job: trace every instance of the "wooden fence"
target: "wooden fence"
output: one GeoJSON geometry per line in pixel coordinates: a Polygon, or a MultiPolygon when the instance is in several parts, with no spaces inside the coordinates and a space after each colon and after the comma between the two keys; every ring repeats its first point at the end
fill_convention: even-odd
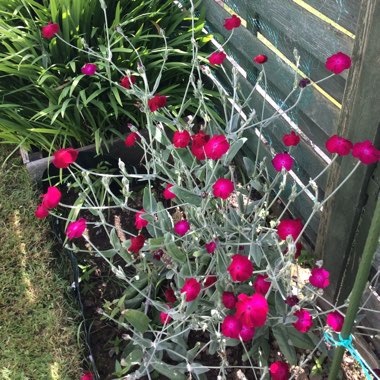
{"type": "MultiPolygon", "coordinates": [[[[275,126],[264,130],[263,134],[268,143],[262,145],[260,156],[271,158],[273,151],[284,151],[281,136],[293,129],[300,131],[303,137],[301,144],[292,153],[296,161],[295,175],[305,185],[328,164],[331,155],[325,150],[325,141],[333,134],[343,135],[355,142],[369,139],[379,146],[380,96],[380,44],[380,0],[202,0],[205,7],[208,29],[221,44],[230,34],[223,26],[223,20],[235,13],[243,20],[242,27],[235,29],[231,38],[224,48],[240,68],[239,83],[244,94],[250,94],[260,69],[251,59],[259,53],[269,56],[265,67],[268,83],[268,92],[274,103],[267,103],[264,116],[272,115],[277,105],[287,108],[295,102],[296,96],[290,97],[284,105],[283,101],[294,85],[295,70],[300,78],[305,77],[312,79],[313,86],[307,89],[301,102],[286,116],[275,122],[275,126]],[[353,64],[350,70],[318,84],[313,83],[330,74],[324,67],[325,59],[340,50],[353,57],[353,64]],[[301,58],[299,66],[295,66],[295,48],[301,58]]],[[[331,285],[325,295],[332,300],[342,301],[349,295],[373,212],[373,205],[379,195],[380,183],[380,167],[362,165],[337,196],[326,204],[322,212],[315,216],[307,231],[307,238],[331,274],[331,285]]],[[[336,160],[328,176],[322,176],[317,182],[320,200],[339,183],[352,168],[355,162],[351,157],[336,160]]],[[[313,205],[312,194],[305,194],[293,204],[292,213],[305,221],[310,213],[313,205]]],[[[252,156],[256,150],[257,136],[253,131],[249,132],[244,154],[252,156]]],[[[265,99],[257,92],[250,105],[259,110],[265,99]]]]}

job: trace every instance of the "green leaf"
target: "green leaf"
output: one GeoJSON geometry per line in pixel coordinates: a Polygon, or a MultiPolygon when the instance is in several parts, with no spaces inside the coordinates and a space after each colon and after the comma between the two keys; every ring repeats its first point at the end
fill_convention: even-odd
{"type": "Polygon", "coordinates": [[[127,320],[135,329],[141,333],[142,333],[146,332],[149,326],[150,319],[142,312],[140,311],[130,309],[126,311],[124,315],[127,320]]]}
{"type": "Polygon", "coordinates": [[[143,207],[147,213],[153,213],[157,211],[157,202],[148,186],[144,188],[143,197],[143,207]]]}
{"type": "Polygon", "coordinates": [[[181,263],[185,263],[186,261],[186,253],[182,250],[178,248],[176,244],[172,241],[171,242],[172,236],[170,233],[166,233],[165,236],[165,246],[167,254],[175,260],[181,263]]]}
{"type": "Polygon", "coordinates": [[[184,374],[180,373],[178,369],[174,366],[167,364],[163,362],[155,362],[151,364],[152,366],[156,371],[172,380],[186,380],[186,376],[184,374]]]}
{"type": "Polygon", "coordinates": [[[277,326],[272,329],[275,338],[279,346],[281,352],[286,358],[290,365],[296,365],[297,363],[297,357],[295,349],[291,343],[289,342],[289,338],[287,329],[285,327],[281,326],[277,326]]]}
{"type": "Polygon", "coordinates": [[[230,148],[225,158],[224,162],[226,165],[229,164],[239,151],[247,140],[247,138],[243,137],[245,138],[241,138],[234,142],[230,148]]]}
{"type": "Polygon", "coordinates": [[[178,198],[184,203],[188,203],[197,207],[200,207],[202,201],[201,197],[188,190],[183,188],[176,185],[174,185],[174,186],[170,188],[170,191],[177,195],[178,198]]]}

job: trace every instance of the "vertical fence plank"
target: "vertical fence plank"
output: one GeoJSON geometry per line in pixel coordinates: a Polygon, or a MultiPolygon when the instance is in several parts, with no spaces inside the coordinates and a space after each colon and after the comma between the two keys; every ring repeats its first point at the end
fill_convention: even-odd
{"type": "MultiPolygon", "coordinates": [[[[377,147],[380,140],[379,126],[380,120],[380,72],[379,68],[380,60],[380,30],[378,22],[380,18],[380,0],[364,0],[360,11],[353,56],[353,65],[350,71],[343,101],[343,105],[338,126],[338,134],[356,142],[368,139],[374,142],[377,147]]],[[[346,266],[349,264],[351,268],[357,268],[360,257],[353,257],[354,249],[360,253],[363,247],[353,247],[354,239],[358,229],[360,217],[367,200],[367,188],[375,165],[366,166],[362,165],[333,199],[326,204],[321,219],[316,247],[316,254],[324,260],[324,266],[330,271],[331,285],[327,288],[326,295],[329,299],[341,301],[347,297],[353,284],[352,276],[344,276],[346,266]]],[[[356,162],[350,157],[345,157],[335,164],[330,172],[327,193],[336,187],[353,167],[356,162]]],[[[355,269],[350,271],[355,274],[355,269]]]]}

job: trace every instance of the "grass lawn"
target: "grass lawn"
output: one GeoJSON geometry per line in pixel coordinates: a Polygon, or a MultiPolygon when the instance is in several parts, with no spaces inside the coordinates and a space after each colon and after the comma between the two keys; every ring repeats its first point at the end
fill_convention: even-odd
{"type": "MultiPolygon", "coordinates": [[[[70,380],[79,379],[81,366],[81,353],[76,341],[77,326],[73,318],[76,314],[65,295],[68,284],[59,275],[62,270],[54,256],[54,245],[49,233],[48,223],[35,218],[34,213],[38,200],[38,195],[18,157],[9,160],[5,167],[0,167],[0,380],[70,380]]],[[[0,163],[2,163],[10,150],[0,144],[0,163]]]]}

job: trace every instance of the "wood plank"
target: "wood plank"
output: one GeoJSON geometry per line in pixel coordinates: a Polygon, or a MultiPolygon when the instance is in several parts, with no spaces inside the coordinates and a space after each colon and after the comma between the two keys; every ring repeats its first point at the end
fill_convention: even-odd
{"type": "MultiPolygon", "coordinates": [[[[324,260],[324,265],[330,272],[331,283],[324,294],[333,301],[342,302],[350,292],[352,282],[349,275],[345,275],[345,268],[349,266],[351,273],[355,273],[364,246],[362,238],[357,238],[361,234],[366,235],[366,231],[358,228],[367,200],[367,187],[374,169],[374,165],[361,165],[346,183],[343,190],[326,204],[322,215],[316,248],[316,254],[324,260]]],[[[377,24],[380,17],[380,0],[365,0],[362,5],[359,17],[358,27],[353,55],[353,66],[350,71],[345,93],[343,106],[338,128],[339,135],[343,135],[353,141],[361,141],[369,139],[378,147],[380,142],[380,132],[379,128],[380,118],[379,110],[380,98],[380,73],[378,66],[380,51],[380,29],[377,24]]],[[[334,189],[347,175],[352,169],[355,162],[353,158],[348,157],[332,167],[328,181],[328,193],[334,189]]],[[[370,213],[372,207],[368,206],[366,210],[370,213]]]]}
{"type": "MultiPolygon", "coordinates": [[[[226,47],[226,51],[239,62],[242,67],[247,70],[248,74],[253,73],[256,67],[252,62],[252,57],[258,52],[267,55],[269,59],[265,66],[268,80],[279,89],[280,93],[284,94],[288,94],[293,87],[294,72],[292,68],[281,60],[269,49],[258,40],[254,35],[244,28],[237,28],[226,47]],[[235,48],[239,45],[239,49],[235,48]]],[[[305,95],[299,104],[298,108],[314,123],[323,130],[326,135],[330,135],[335,133],[339,114],[339,110],[335,106],[312,87],[308,87],[305,91],[305,95]]],[[[206,8],[207,12],[208,25],[212,32],[216,31],[226,38],[230,34],[222,27],[224,18],[228,17],[228,13],[225,11],[212,0],[204,0],[203,3],[206,8]]],[[[293,96],[290,100],[294,100],[293,96]]]]}
{"type": "Polygon", "coordinates": [[[341,1],[333,0],[303,0],[307,3],[319,11],[351,32],[355,34],[361,2],[361,0],[339,0],[341,1]]]}

